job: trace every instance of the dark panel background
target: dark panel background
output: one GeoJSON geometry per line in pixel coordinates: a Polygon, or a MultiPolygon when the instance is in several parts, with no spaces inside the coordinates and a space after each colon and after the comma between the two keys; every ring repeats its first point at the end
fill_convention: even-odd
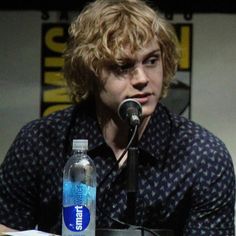
{"type": "MultiPolygon", "coordinates": [[[[185,14],[186,13],[229,13],[236,13],[236,1],[234,0],[185,0],[187,1],[181,0],[147,0],[152,5],[157,5],[160,10],[165,13],[181,13],[185,14]]],[[[5,0],[0,0],[0,10],[34,10],[47,11],[51,10],[68,11],[72,11],[70,10],[76,11],[81,10],[86,3],[91,0],[59,0],[56,2],[49,0],[35,0],[30,2],[25,0],[13,0],[9,1],[5,0]]]]}

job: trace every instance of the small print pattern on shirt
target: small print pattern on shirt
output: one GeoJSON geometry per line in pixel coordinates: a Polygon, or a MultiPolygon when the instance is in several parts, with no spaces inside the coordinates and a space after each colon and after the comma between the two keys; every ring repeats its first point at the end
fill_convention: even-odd
{"type": "MultiPolygon", "coordinates": [[[[234,236],[234,230],[235,176],[232,160],[223,142],[203,127],[183,117],[171,113],[159,103],[138,145],[139,151],[136,201],[135,206],[135,224],[154,229],[172,229],[176,235],[195,236],[234,236]]],[[[127,214],[130,209],[127,205],[126,180],[126,163],[120,168],[114,165],[116,159],[113,152],[106,144],[101,132],[92,106],[88,104],[83,104],[79,106],[74,106],[46,117],[29,122],[19,132],[10,148],[0,169],[0,223],[20,230],[34,228],[37,224],[39,229],[55,233],[61,233],[62,170],[71,152],[71,145],[73,138],[84,138],[89,140],[89,154],[94,160],[97,171],[97,179],[98,185],[112,168],[114,169],[97,191],[97,228],[121,228],[125,226],[119,222],[128,222],[127,214]]]]}

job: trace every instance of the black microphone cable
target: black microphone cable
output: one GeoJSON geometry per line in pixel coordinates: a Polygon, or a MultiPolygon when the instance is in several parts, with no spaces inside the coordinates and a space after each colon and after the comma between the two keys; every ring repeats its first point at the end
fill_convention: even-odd
{"type": "MultiPolygon", "coordinates": [[[[100,212],[113,221],[121,225],[131,229],[136,230],[146,231],[155,236],[161,236],[156,232],[154,232],[154,231],[143,226],[139,226],[130,224],[120,220],[112,217],[105,211],[103,211],[97,204],[97,208],[100,212]]],[[[124,157],[133,141],[135,136],[136,136],[138,129],[138,125],[135,125],[130,139],[128,144],[123,152],[117,160],[114,165],[102,180],[97,187],[97,189],[101,188],[101,187],[104,183],[108,177],[113,171],[124,157]]]]}

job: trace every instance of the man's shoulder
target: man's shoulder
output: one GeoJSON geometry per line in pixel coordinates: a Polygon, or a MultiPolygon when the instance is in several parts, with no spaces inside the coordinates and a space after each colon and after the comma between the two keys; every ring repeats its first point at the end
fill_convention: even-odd
{"type": "Polygon", "coordinates": [[[71,120],[75,109],[75,105],[73,105],[69,107],[62,110],[56,111],[46,116],[35,119],[28,122],[24,125],[21,128],[16,137],[16,141],[20,142],[35,143],[36,146],[38,142],[42,142],[44,140],[49,140],[49,138],[52,142],[54,138],[56,140],[55,141],[64,137],[71,125],[71,120]]]}
{"type": "Polygon", "coordinates": [[[7,156],[14,158],[20,157],[21,160],[27,161],[30,157],[34,158],[36,156],[41,158],[41,156],[48,156],[48,152],[51,150],[58,150],[63,148],[65,140],[67,137],[68,130],[70,129],[71,124],[71,119],[75,107],[71,106],[63,110],[57,111],[47,116],[32,120],[25,124],[19,131],[16,136],[7,153],[7,156]]]}
{"type": "Polygon", "coordinates": [[[186,117],[179,115],[175,114],[171,114],[172,125],[172,129],[174,134],[179,142],[187,143],[190,147],[195,146],[203,146],[207,148],[211,148],[215,149],[221,148],[226,149],[225,144],[221,139],[220,137],[219,137],[210,130],[199,123],[186,117]]]}
{"type": "Polygon", "coordinates": [[[233,167],[232,159],[227,147],[223,140],[212,132],[200,124],[192,120],[185,117],[179,115],[171,114],[172,124],[172,131],[170,148],[170,152],[174,153],[182,162],[180,163],[185,163],[188,167],[192,165],[194,170],[197,165],[198,172],[204,171],[210,169],[218,169],[214,172],[220,171],[223,169],[233,170],[232,165],[233,167]]]}
{"type": "Polygon", "coordinates": [[[59,110],[52,113],[46,116],[35,119],[30,121],[25,124],[22,128],[23,132],[25,130],[46,129],[50,129],[62,128],[68,126],[70,122],[71,118],[73,114],[73,110],[76,108],[73,105],[69,107],[62,110],[59,110]]]}

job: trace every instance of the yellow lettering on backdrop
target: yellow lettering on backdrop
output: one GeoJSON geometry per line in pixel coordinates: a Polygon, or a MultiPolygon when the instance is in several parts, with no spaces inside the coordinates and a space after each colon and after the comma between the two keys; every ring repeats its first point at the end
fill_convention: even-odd
{"type": "Polygon", "coordinates": [[[45,73],[44,71],[44,81],[46,84],[58,86],[64,86],[66,85],[65,81],[63,77],[63,74],[59,72],[55,72],[51,71],[50,72],[46,71],[45,73]]]}
{"type": "Polygon", "coordinates": [[[189,69],[190,65],[190,27],[188,26],[182,26],[181,28],[180,37],[180,41],[182,52],[182,56],[180,62],[180,69],[189,69]]]}
{"type": "Polygon", "coordinates": [[[43,101],[46,102],[58,102],[56,103],[61,102],[70,102],[70,99],[68,95],[67,90],[65,87],[58,87],[60,88],[55,88],[44,91],[43,96],[43,101]]]}
{"type": "Polygon", "coordinates": [[[44,63],[45,67],[61,67],[59,68],[63,67],[64,63],[64,59],[60,57],[46,57],[44,63]]]}
{"type": "Polygon", "coordinates": [[[43,59],[43,79],[42,86],[44,86],[42,95],[42,99],[43,107],[47,107],[42,111],[42,116],[46,116],[54,112],[65,108],[71,105],[71,101],[67,89],[66,84],[63,73],[61,73],[61,69],[64,65],[64,60],[62,57],[63,52],[66,47],[65,34],[66,27],[64,25],[60,26],[53,26],[49,25],[50,28],[45,32],[44,39],[44,46],[46,50],[43,59]]]}
{"type": "Polygon", "coordinates": [[[46,34],[45,39],[45,43],[49,49],[55,52],[62,53],[66,46],[66,45],[65,41],[64,43],[58,42],[54,40],[56,36],[57,37],[64,36],[64,29],[61,27],[55,27],[50,29],[49,29],[46,34]]]}
{"type": "Polygon", "coordinates": [[[56,111],[64,109],[72,105],[68,104],[61,104],[59,105],[54,105],[50,106],[46,109],[44,110],[43,115],[44,116],[46,116],[56,111]]]}

